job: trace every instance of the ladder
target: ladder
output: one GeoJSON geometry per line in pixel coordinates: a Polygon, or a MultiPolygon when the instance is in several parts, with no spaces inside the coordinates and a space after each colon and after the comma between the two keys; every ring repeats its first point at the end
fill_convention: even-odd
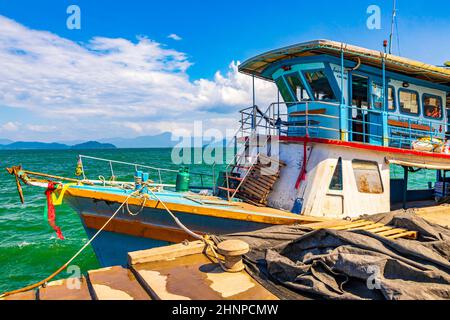
{"type": "Polygon", "coordinates": [[[251,204],[259,206],[266,206],[268,202],[268,197],[279,177],[281,168],[285,166],[285,163],[274,158],[266,155],[260,152],[259,148],[268,146],[271,140],[271,136],[264,136],[262,145],[260,145],[261,136],[257,136],[245,138],[244,146],[241,152],[236,154],[235,159],[227,168],[225,175],[226,186],[219,186],[219,189],[227,192],[228,201],[232,201],[236,197],[251,204]],[[252,144],[251,141],[256,141],[256,144],[252,144]]]}

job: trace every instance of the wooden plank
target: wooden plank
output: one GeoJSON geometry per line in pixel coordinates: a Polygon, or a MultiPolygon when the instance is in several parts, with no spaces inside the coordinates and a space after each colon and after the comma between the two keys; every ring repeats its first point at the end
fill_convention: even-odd
{"type": "Polygon", "coordinates": [[[16,301],[23,300],[37,300],[37,292],[36,290],[32,290],[30,291],[24,292],[11,295],[1,299],[0,300],[18,300],[16,301]]]}
{"type": "MultiPolygon", "coordinates": [[[[326,113],[326,109],[324,108],[319,108],[321,109],[316,109],[308,110],[308,115],[322,115],[326,113]]],[[[297,111],[299,112],[294,112],[290,113],[290,116],[295,117],[300,116],[304,116],[306,115],[306,111],[297,111]]]]}
{"type": "Polygon", "coordinates": [[[353,229],[355,228],[362,227],[373,224],[373,222],[371,221],[356,221],[358,222],[353,222],[348,224],[348,225],[339,226],[330,228],[330,229],[337,230],[347,230],[353,228],[353,229]]]}
{"type": "Polygon", "coordinates": [[[205,245],[203,241],[194,241],[187,244],[178,244],[146,250],[133,252],[128,253],[128,260],[130,265],[146,263],[162,260],[166,260],[173,259],[179,257],[201,253],[205,250],[205,245]]]}
{"type": "Polygon", "coordinates": [[[397,240],[395,239],[402,238],[417,239],[418,235],[419,234],[415,231],[407,231],[393,235],[389,236],[386,237],[392,240],[397,240]]]}
{"type": "Polygon", "coordinates": [[[388,119],[388,125],[396,127],[406,128],[410,128],[411,126],[411,129],[425,131],[429,131],[431,130],[430,126],[412,123],[410,125],[408,122],[395,120],[390,119],[389,121],[388,119]]]}
{"type": "Polygon", "coordinates": [[[360,230],[370,231],[377,228],[381,227],[385,227],[386,226],[380,223],[374,223],[366,226],[358,227],[347,229],[347,231],[360,230]]]}
{"type": "Polygon", "coordinates": [[[147,293],[141,286],[131,271],[119,266],[96,270],[88,272],[88,279],[93,293],[93,297],[98,300],[151,300],[150,296],[147,293]]]}
{"type": "Polygon", "coordinates": [[[48,283],[46,287],[38,289],[38,299],[41,300],[92,300],[85,277],[80,278],[82,279],[67,279],[55,281],[48,283]]]}
{"type": "Polygon", "coordinates": [[[402,233],[407,231],[407,230],[399,228],[395,228],[397,229],[386,230],[388,231],[377,232],[377,234],[386,237],[391,236],[393,235],[402,233]]]}

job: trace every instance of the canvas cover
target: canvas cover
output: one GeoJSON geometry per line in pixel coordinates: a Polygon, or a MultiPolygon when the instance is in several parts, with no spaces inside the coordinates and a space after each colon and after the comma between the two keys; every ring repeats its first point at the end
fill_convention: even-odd
{"type": "Polygon", "coordinates": [[[430,223],[408,211],[402,211],[393,213],[378,215],[364,218],[387,224],[419,232],[419,238],[415,240],[398,239],[392,240],[364,231],[312,230],[302,225],[277,226],[254,232],[242,233],[218,237],[216,241],[237,238],[247,242],[251,249],[245,258],[248,272],[268,289],[282,299],[333,299],[348,300],[371,299],[405,300],[418,299],[450,299],[450,230],[430,223]]]}

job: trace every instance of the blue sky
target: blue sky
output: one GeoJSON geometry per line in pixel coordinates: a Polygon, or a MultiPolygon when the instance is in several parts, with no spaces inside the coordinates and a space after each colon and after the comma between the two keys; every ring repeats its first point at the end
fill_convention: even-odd
{"type": "MultiPolygon", "coordinates": [[[[184,1],[92,0],[88,1],[42,0],[38,1],[0,0],[0,41],[4,55],[0,67],[0,137],[16,140],[52,140],[97,139],[118,136],[134,136],[159,133],[168,130],[183,129],[187,131],[194,120],[204,120],[207,126],[222,129],[232,126],[239,108],[252,104],[248,79],[236,74],[236,62],[267,50],[308,40],[323,38],[379,49],[383,40],[389,35],[392,0],[288,1],[184,1]],[[380,6],[382,14],[382,30],[370,30],[366,27],[367,7],[373,4],[380,6]],[[66,7],[76,3],[81,9],[81,30],[69,30],[66,26],[66,7]],[[105,56],[97,57],[97,50],[104,50],[105,56]],[[26,53],[21,57],[17,56],[17,48],[26,53]],[[11,47],[16,50],[12,56],[11,47]]],[[[446,0],[398,0],[398,19],[400,42],[400,52],[396,40],[393,53],[435,64],[441,64],[450,58],[450,2],[446,0]]],[[[270,100],[271,87],[258,82],[258,88],[266,89],[266,93],[258,96],[262,103],[270,100]]]]}

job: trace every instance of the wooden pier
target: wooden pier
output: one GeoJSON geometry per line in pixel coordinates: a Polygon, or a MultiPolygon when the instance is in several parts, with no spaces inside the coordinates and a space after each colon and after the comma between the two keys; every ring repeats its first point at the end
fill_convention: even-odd
{"type": "MultiPolygon", "coordinates": [[[[44,287],[31,291],[5,297],[4,300],[277,300],[275,296],[252,278],[245,270],[237,273],[224,272],[203,241],[195,241],[141,251],[128,253],[128,268],[117,266],[90,271],[80,279],[72,278],[50,282],[44,287]]],[[[319,229],[323,228],[339,230],[365,230],[394,240],[400,238],[417,238],[417,232],[383,225],[365,220],[346,221],[342,220],[331,221],[308,224],[313,229],[319,229]]],[[[448,227],[450,220],[450,206],[444,206],[416,209],[416,214],[433,223],[448,227]]]]}

